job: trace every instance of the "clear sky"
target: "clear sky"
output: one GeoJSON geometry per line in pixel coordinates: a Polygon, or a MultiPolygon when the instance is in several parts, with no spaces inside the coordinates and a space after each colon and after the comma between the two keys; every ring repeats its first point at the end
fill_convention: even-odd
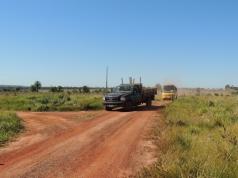
{"type": "Polygon", "coordinates": [[[108,64],[110,71],[110,87],[120,83],[121,76],[126,79],[130,76],[137,78],[142,77],[145,84],[153,86],[157,83],[173,82],[180,86],[187,87],[222,87],[226,84],[238,85],[238,0],[233,0],[0,0],[0,84],[29,85],[38,79],[45,85],[80,86],[84,85],[97,86],[104,86],[105,80],[105,69],[108,64]]]}

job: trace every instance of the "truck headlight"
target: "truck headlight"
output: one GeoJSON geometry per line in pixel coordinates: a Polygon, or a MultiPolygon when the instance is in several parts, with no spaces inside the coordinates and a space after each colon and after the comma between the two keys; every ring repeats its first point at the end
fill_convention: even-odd
{"type": "Polygon", "coordinates": [[[102,98],[104,102],[106,99],[105,97],[102,98]]]}
{"type": "Polygon", "coordinates": [[[126,101],[126,98],[125,97],[121,97],[120,100],[122,101],[126,101]]]}

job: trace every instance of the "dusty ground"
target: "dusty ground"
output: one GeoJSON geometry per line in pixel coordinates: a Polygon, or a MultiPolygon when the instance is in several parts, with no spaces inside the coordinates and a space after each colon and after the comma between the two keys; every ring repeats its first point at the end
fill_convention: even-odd
{"type": "Polygon", "coordinates": [[[158,104],[148,109],[142,106],[132,112],[127,112],[117,111],[111,112],[101,111],[93,112],[39,113],[17,113],[24,120],[26,127],[26,131],[14,141],[5,147],[0,149],[0,177],[6,178],[11,177],[35,177],[39,178],[74,177],[96,178],[127,177],[135,173],[143,167],[147,166],[155,161],[153,153],[153,144],[145,138],[148,131],[152,125],[156,115],[158,115],[161,107],[158,104]]]}

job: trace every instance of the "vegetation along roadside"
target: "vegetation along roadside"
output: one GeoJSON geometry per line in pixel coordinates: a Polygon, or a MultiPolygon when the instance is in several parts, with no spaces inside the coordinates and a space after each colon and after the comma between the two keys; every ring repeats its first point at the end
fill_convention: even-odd
{"type": "Polygon", "coordinates": [[[64,92],[60,93],[49,93],[51,92],[39,93],[26,92],[20,93],[22,92],[16,93],[10,92],[8,93],[4,93],[0,94],[0,110],[6,111],[63,111],[70,111],[93,110],[103,109],[102,100],[102,95],[98,94],[93,94],[71,93],[64,92]]]}
{"type": "Polygon", "coordinates": [[[158,122],[157,126],[154,130],[153,137],[158,147],[158,161],[152,168],[144,169],[137,177],[182,177],[194,177],[223,178],[227,177],[232,178],[238,177],[238,97],[222,96],[192,96],[190,97],[182,97],[167,107],[164,111],[164,120],[158,122]],[[161,122],[167,126],[161,128],[161,122]]]}
{"type": "Polygon", "coordinates": [[[18,133],[24,128],[22,122],[15,113],[11,112],[0,112],[0,146],[1,146],[9,140],[9,139],[13,137],[18,133]]]}
{"type": "Polygon", "coordinates": [[[103,108],[102,101],[102,95],[100,94],[89,93],[69,92],[10,92],[1,92],[0,95],[0,146],[2,146],[12,138],[14,138],[24,127],[21,119],[17,116],[16,112],[19,111],[47,112],[48,111],[71,111],[94,110],[98,110],[103,108]]]}

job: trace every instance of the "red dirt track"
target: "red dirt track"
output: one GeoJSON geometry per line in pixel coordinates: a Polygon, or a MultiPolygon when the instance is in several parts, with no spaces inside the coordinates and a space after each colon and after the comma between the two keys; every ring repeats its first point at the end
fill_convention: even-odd
{"type": "Polygon", "coordinates": [[[153,153],[153,146],[150,141],[146,138],[150,129],[154,122],[154,116],[158,116],[161,107],[158,105],[147,109],[143,105],[132,112],[113,111],[113,112],[100,111],[86,112],[69,112],[39,113],[21,112],[17,114],[24,120],[26,131],[20,135],[17,139],[0,149],[0,177],[5,178],[15,178],[19,177],[24,178],[32,177],[43,178],[60,178],[67,177],[98,178],[127,177],[134,174],[143,167],[153,163],[155,159],[153,153]]]}

